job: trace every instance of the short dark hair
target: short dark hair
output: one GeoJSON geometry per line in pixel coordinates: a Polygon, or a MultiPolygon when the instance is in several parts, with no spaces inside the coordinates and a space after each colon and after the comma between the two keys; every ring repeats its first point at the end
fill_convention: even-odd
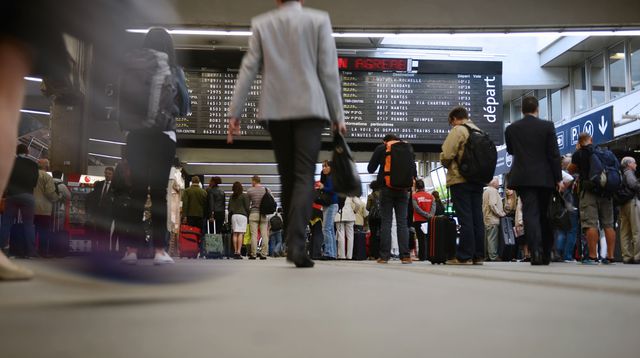
{"type": "Polygon", "coordinates": [[[397,140],[399,140],[399,137],[397,135],[393,134],[388,134],[384,136],[383,141],[384,142],[392,141],[397,140]]]}
{"type": "Polygon", "coordinates": [[[261,179],[260,176],[256,175],[255,174],[252,178],[252,181],[256,183],[261,183],[261,179]]]}
{"type": "Polygon", "coordinates": [[[17,155],[24,154],[29,154],[29,150],[27,146],[28,145],[22,144],[18,144],[16,149],[16,153],[17,155]]]}
{"type": "Polygon", "coordinates": [[[372,191],[376,191],[376,190],[380,189],[380,183],[376,180],[374,180],[370,183],[370,187],[372,191]]]}
{"type": "Polygon", "coordinates": [[[425,185],[423,180],[418,180],[415,182],[415,186],[417,190],[421,190],[425,188],[425,185]]]}
{"type": "Polygon", "coordinates": [[[535,97],[531,96],[527,96],[522,99],[522,113],[524,114],[528,114],[536,112],[538,110],[539,104],[538,100],[535,97]]]}
{"type": "Polygon", "coordinates": [[[460,106],[453,108],[449,113],[448,117],[449,123],[453,122],[454,119],[468,119],[469,115],[467,109],[461,106],[460,106]]]}
{"type": "Polygon", "coordinates": [[[52,171],[52,177],[57,179],[61,179],[63,174],[63,172],[59,170],[56,170],[52,171]]]}
{"type": "Polygon", "coordinates": [[[109,166],[104,169],[106,171],[111,171],[113,173],[115,171],[114,167],[109,166]]]}

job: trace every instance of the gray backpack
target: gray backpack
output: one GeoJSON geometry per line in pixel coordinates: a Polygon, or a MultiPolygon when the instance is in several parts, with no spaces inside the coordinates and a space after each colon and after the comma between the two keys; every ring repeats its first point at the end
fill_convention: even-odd
{"type": "Polygon", "coordinates": [[[117,116],[122,131],[129,131],[147,128],[155,128],[165,131],[175,129],[175,117],[177,113],[176,99],[177,93],[177,80],[168,63],[168,55],[163,52],[145,48],[133,50],[125,55],[122,72],[119,78],[118,87],[117,116]]]}

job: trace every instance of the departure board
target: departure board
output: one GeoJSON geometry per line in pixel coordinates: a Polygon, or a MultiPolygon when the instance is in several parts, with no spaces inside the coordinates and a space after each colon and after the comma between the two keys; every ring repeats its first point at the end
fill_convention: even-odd
{"type": "MultiPolygon", "coordinates": [[[[339,61],[345,116],[348,132],[347,139],[352,142],[378,143],[386,133],[393,133],[416,144],[441,144],[449,133],[448,114],[453,107],[461,105],[468,109],[471,119],[482,129],[487,131],[496,144],[503,144],[503,136],[501,63],[491,62],[445,61],[415,61],[408,59],[367,59],[342,57],[339,61]]],[[[196,70],[186,68],[185,73],[191,98],[192,110],[186,117],[178,119],[177,130],[179,138],[225,139],[227,131],[227,111],[233,95],[237,72],[228,70],[220,71],[204,68],[196,70]]],[[[269,136],[257,120],[261,82],[260,75],[252,86],[242,115],[240,140],[269,140],[269,136]]]]}

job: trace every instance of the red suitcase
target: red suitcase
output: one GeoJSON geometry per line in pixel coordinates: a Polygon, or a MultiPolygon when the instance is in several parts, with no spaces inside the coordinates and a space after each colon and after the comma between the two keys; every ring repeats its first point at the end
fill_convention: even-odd
{"type": "Polygon", "coordinates": [[[179,256],[182,257],[193,258],[197,258],[200,252],[202,232],[200,228],[187,225],[181,225],[180,229],[179,242],[179,256]]]}

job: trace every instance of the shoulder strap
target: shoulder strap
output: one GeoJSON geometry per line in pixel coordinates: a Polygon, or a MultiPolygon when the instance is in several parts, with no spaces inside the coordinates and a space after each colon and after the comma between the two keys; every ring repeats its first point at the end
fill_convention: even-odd
{"type": "Polygon", "coordinates": [[[471,132],[484,133],[481,130],[477,129],[474,128],[465,123],[463,123],[462,126],[464,126],[471,134],[471,132]]]}

